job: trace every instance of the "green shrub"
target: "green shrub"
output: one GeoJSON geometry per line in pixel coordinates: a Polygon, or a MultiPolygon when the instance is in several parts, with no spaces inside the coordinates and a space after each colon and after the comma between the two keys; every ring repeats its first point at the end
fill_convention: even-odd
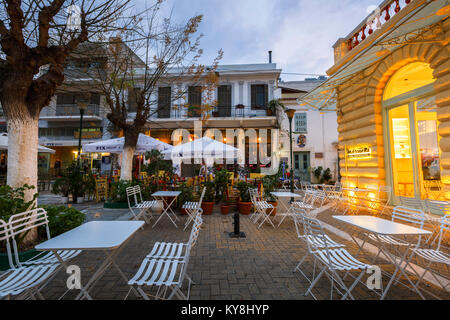
{"type": "Polygon", "coordinates": [[[24,197],[25,191],[32,190],[36,187],[25,184],[23,187],[13,188],[7,185],[0,187],[0,218],[6,222],[7,222],[12,215],[26,211],[34,208],[33,204],[38,196],[38,193],[36,193],[31,201],[25,203],[24,197]]]}
{"type": "Polygon", "coordinates": [[[127,197],[126,190],[127,188],[138,184],[135,182],[126,181],[120,180],[120,181],[112,183],[111,185],[110,194],[110,198],[111,202],[127,202],[127,197]]]}
{"type": "Polygon", "coordinates": [[[215,170],[215,174],[214,181],[216,189],[216,195],[217,199],[215,200],[226,200],[226,192],[228,188],[228,186],[230,182],[230,177],[229,173],[231,173],[225,169],[221,169],[223,170],[215,170]]]}
{"type": "MultiPolygon", "coordinates": [[[[81,225],[85,221],[86,215],[74,208],[70,208],[63,206],[46,206],[39,206],[47,211],[49,222],[49,228],[51,237],[55,237],[63,233],[73,229],[81,225]]],[[[38,230],[39,238],[46,239],[47,235],[46,234],[45,228],[41,227],[38,230]]]]}
{"type": "Polygon", "coordinates": [[[187,186],[187,183],[185,182],[181,184],[179,190],[181,193],[178,198],[178,204],[180,208],[187,202],[190,202],[194,201],[194,188],[191,186],[187,186]]]}

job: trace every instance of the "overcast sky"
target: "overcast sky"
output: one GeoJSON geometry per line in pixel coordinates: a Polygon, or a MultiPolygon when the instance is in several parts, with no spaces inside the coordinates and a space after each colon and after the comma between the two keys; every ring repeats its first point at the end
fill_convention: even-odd
{"type": "MultiPolygon", "coordinates": [[[[185,22],[189,17],[199,14],[204,14],[204,19],[199,30],[204,36],[201,43],[204,53],[201,63],[210,64],[220,48],[224,50],[224,56],[220,64],[262,63],[268,62],[268,51],[273,50],[273,62],[286,73],[317,74],[325,75],[325,71],[333,65],[333,55],[332,46],[339,37],[344,37],[354,29],[368,14],[368,7],[372,9],[382,0],[167,0],[166,8],[173,8],[173,19],[179,22],[185,22]]],[[[301,80],[306,76],[282,74],[282,80],[301,80]]]]}

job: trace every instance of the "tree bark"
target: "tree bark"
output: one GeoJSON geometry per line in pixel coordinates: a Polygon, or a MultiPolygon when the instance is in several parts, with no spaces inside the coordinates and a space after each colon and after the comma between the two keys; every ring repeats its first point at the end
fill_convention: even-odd
{"type": "Polygon", "coordinates": [[[38,170],[37,166],[38,150],[38,118],[34,118],[30,116],[23,114],[21,118],[9,119],[7,123],[8,129],[8,135],[7,184],[14,188],[21,187],[25,184],[32,186],[36,186],[34,190],[25,191],[25,201],[31,201],[34,195],[37,191],[38,170]]]}
{"type": "Polygon", "coordinates": [[[131,129],[127,129],[129,130],[125,130],[125,139],[124,146],[122,154],[121,175],[120,180],[127,181],[132,181],[132,177],[133,159],[136,148],[139,133],[136,133],[136,131],[131,129]]]}

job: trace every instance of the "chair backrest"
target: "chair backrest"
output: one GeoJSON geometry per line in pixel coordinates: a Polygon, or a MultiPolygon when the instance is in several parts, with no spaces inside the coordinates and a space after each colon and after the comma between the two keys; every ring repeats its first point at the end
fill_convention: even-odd
{"type": "Polygon", "coordinates": [[[10,240],[11,236],[9,230],[8,224],[3,220],[0,219],[0,242],[4,241],[6,245],[8,260],[10,268],[14,268],[15,267],[13,261],[10,244],[10,240]]]}
{"type": "Polygon", "coordinates": [[[201,207],[202,202],[206,191],[206,187],[204,187],[201,194],[199,201],[199,207],[201,207]]]}
{"type": "Polygon", "coordinates": [[[378,199],[384,199],[386,204],[389,203],[390,203],[392,192],[392,188],[391,186],[387,186],[381,185],[378,190],[378,199]]]}
{"type": "Polygon", "coordinates": [[[440,250],[441,245],[444,238],[450,231],[450,215],[446,215],[441,219],[440,232],[437,250],[440,250]]]}
{"type": "Polygon", "coordinates": [[[395,222],[400,222],[398,223],[406,222],[413,225],[418,228],[422,229],[425,221],[425,215],[424,211],[419,209],[400,206],[398,206],[394,208],[392,215],[392,221],[395,222]]]}
{"type": "Polygon", "coordinates": [[[424,202],[421,200],[416,198],[412,198],[400,196],[399,198],[401,205],[402,206],[410,208],[417,208],[422,210],[426,209],[424,207],[424,202]]]}
{"type": "Polygon", "coordinates": [[[128,187],[126,189],[128,205],[129,207],[130,208],[142,202],[142,195],[141,190],[139,185],[134,186],[128,187]],[[135,201],[130,201],[130,198],[135,201]]]}
{"type": "Polygon", "coordinates": [[[425,201],[427,212],[431,214],[448,215],[450,214],[450,202],[444,201],[427,200],[425,201]]]}
{"type": "Polygon", "coordinates": [[[318,242],[314,241],[306,241],[308,248],[309,252],[314,254],[318,251],[324,252],[328,258],[328,264],[329,268],[334,269],[333,259],[330,258],[329,249],[332,243],[328,239],[319,220],[303,215],[303,221],[305,236],[309,238],[310,237],[316,239],[321,239],[318,242]],[[316,243],[320,243],[321,247],[320,248],[315,245],[316,243]]]}
{"type": "Polygon", "coordinates": [[[259,196],[258,194],[258,190],[253,188],[249,188],[249,192],[251,200],[254,204],[258,201],[259,196]]]}
{"type": "Polygon", "coordinates": [[[194,220],[193,226],[191,232],[188,243],[188,250],[190,251],[191,248],[194,247],[197,242],[198,237],[201,227],[202,223],[203,225],[203,220],[201,217],[201,215],[198,215],[194,220]]]}
{"type": "Polygon", "coordinates": [[[299,228],[298,226],[299,224],[303,225],[303,216],[307,216],[307,212],[303,209],[297,207],[296,209],[295,207],[293,211],[294,215],[294,219],[296,230],[297,235],[299,238],[303,238],[304,236],[304,232],[302,232],[304,228],[305,227],[299,228]]]}
{"type": "Polygon", "coordinates": [[[8,226],[13,245],[15,259],[17,264],[20,265],[20,258],[19,260],[17,241],[21,241],[31,230],[44,225],[47,235],[47,239],[50,239],[50,231],[48,225],[48,216],[46,211],[42,208],[38,208],[13,215],[10,218],[8,222],[8,226]]]}

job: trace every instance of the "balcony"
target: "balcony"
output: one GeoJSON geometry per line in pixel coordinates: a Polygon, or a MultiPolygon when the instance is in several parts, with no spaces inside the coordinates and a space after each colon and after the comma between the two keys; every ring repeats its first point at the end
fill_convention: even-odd
{"type": "MultiPolygon", "coordinates": [[[[79,116],[80,114],[80,110],[76,104],[67,104],[65,105],[56,105],[56,116],[79,116]]],[[[90,104],[85,111],[85,115],[88,116],[99,116],[100,114],[100,109],[99,105],[96,105],[90,104]]]]}
{"type": "Polygon", "coordinates": [[[410,0],[385,0],[380,6],[354,29],[347,37],[338,40],[338,42],[334,45],[335,53],[335,62],[336,62],[361,44],[371,35],[389,21],[412,2],[410,0]]]}

